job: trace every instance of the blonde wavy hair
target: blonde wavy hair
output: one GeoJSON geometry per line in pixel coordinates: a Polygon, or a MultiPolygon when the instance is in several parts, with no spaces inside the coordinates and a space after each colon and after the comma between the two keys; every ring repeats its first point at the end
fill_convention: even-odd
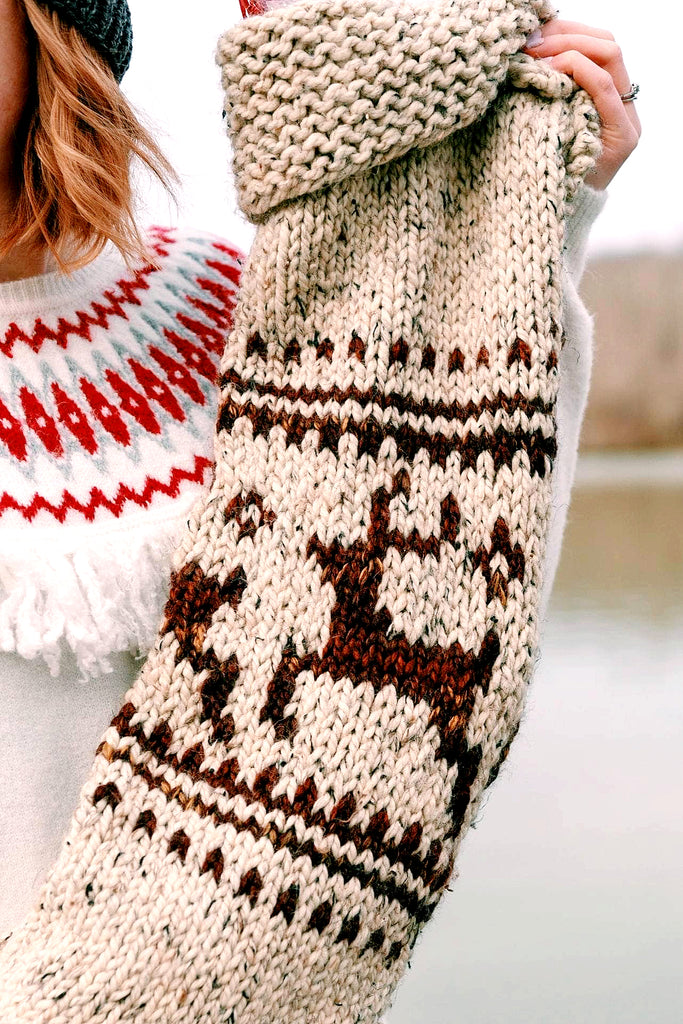
{"type": "Polygon", "coordinates": [[[0,242],[0,257],[18,245],[47,246],[62,271],[68,273],[95,260],[109,240],[115,244],[129,265],[152,257],[135,220],[131,168],[136,157],[171,194],[178,180],[173,169],[124,96],[110,68],[77,29],[63,22],[56,13],[47,11],[32,0],[19,0],[26,12],[34,68],[33,86],[18,138],[23,178],[17,183],[19,195],[15,216],[6,236],[0,242]]]}

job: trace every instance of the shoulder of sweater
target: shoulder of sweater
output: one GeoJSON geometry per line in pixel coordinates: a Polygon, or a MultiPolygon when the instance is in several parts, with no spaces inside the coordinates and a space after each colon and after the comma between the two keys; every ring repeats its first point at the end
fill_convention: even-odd
{"type": "Polygon", "coordinates": [[[225,238],[203,230],[196,230],[190,227],[168,228],[153,226],[147,231],[147,238],[156,260],[156,266],[140,266],[129,271],[128,276],[134,289],[138,281],[144,280],[145,287],[139,294],[139,302],[148,308],[166,306],[168,297],[174,306],[189,308],[214,322],[216,317],[233,308],[245,258],[241,251],[225,238]]]}
{"type": "Polygon", "coordinates": [[[111,242],[93,262],[71,274],[52,272],[28,279],[0,284],[0,325],[13,323],[30,324],[40,317],[70,317],[73,312],[80,310],[85,314],[95,306],[132,303],[144,307],[154,303],[165,290],[187,300],[198,291],[224,288],[231,292],[236,291],[244,258],[240,250],[226,239],[206,231],[186,227],[178,228],[153,226],[143,233],[154,257],[154,265],[138,263],[128,267],[120,253],[111,242]]]}
{"type": "Polygon", "coordinates": [[[152,225],[147,228],[145,235],[153,244],[160,239],[170,240],[177,251],[186,252],[202,253],[208,258],[213,257],[217,252],[228,255],[237,260],[244,260],[245,254],[227,238],[207,230],[186,225],[171,227],[161,225],[152,225]]]}
{"type": "MultiPolygon", "coordinates": [[[[203,276],[208,273],[214,276],[230,278],[236,285],[245,257],[242,251],[225,238],[204,230],[197,230],[187,226],[172,228],[153,226],[147,230],[146,238],[158,261],[157,268],[159,284],[175,273],[181,273],[185,279],[203,276]]],[[[137,268],[137,273],[144,272],[144,268],[137,268]]]]}

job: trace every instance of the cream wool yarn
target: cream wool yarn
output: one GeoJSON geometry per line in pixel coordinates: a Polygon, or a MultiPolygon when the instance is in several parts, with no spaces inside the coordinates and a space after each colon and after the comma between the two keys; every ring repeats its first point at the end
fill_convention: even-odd
{"type": "Polygon", "coordinates": [[[542,0],[447,0],[415,5],[369,0],[298,2],[246,22],[224,36],[219,50],[242,209],[261,225],[243,275],[233,331],[223,359],[214,484],[179,548],[160,640],[101,744],[64,846],[34,912],[0,952],[0,1019],[25,1024],[375,1024],[389,1005],[415,942],[451,876],[459,843],[515,734],[537,644],[539,586],[549,518],[562,312],[560,286],[564,215],[598,148],[598,122],[590,101],[566,78],[518,53],[526,37],[553,10],[542,0]]]}

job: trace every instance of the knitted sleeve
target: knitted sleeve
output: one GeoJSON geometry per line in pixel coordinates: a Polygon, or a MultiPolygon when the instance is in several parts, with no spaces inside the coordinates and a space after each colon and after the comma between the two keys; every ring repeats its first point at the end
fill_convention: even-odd
{"type": "MultiPolygon", "coordinates": [[[[557,404],[557,449],[552,478],[552,498],[539,613],[541,629],[545,619],[559,560],[576,465],[579,437],[588,395],[593,343],[593,327],[591,318],[579,294],[578,289],[585,265],[588,236],[595,220],[605,205],[607,194],[582,184],[577,191],[571,215],[567,218],[563,259],[563,322],[564,344],[558,361],[559,373],[557,404]]],[[[381,1024],[390,1024],[384,1017],[381,1024]]]]}
{"type": "Polygon", "coordinates": [[[376,1024],[389,1005],[418,936],[448,885],[461,840],[514,738],[534,662],[557,446],[556,419],[562,332],[562,268],[565,216],[599,148],[597,117],[588,97],[563,76],[515,53],[550,8],[541,0],[439,0],[411,5],[373,0],[303,0],[232,29],[220,47],[242,207],[259,222],[222,363],[214,480],[176,555],[169,599],[155,649],[101,742],[65,843],[33,913],[0,952],[0,1018],[23,1024],[215,1024],[376,1024]],[[366,114],[358,116],[348,90],[356,79],[366,114]],[[383,86],[366,99],[364,66],[383,86]],[[303,97],[315,120],[305,123],[295,96],[303,97]]]}

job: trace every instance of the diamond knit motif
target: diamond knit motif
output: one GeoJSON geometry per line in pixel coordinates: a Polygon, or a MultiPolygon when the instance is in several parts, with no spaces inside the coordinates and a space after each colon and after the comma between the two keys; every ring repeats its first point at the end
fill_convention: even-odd
{"type": "Polygon", "coordinates": [[[542,0],[445,0],[424,4],[331,0],[282,8],[246,22],[224,36],[219,50],[242,209],[260,225],[244,275],[231,336],[222,361],[215,480],[179,548],[159,643],[103,739],[68,837],[36,910],[0,954],[7,994],[0,1004],[20,1024],[130,1021],[139,1024],[375,1024],[389,1005],[416,940],[448,884],[460,842],[517,729],[537,642],[537,610],[554,460],[558,354],[562,343],[560,279],[564,211],[597,152],[597,119],[588,98],[564,77],[517,54],[528,34],[552,12],[542,0]]]}

